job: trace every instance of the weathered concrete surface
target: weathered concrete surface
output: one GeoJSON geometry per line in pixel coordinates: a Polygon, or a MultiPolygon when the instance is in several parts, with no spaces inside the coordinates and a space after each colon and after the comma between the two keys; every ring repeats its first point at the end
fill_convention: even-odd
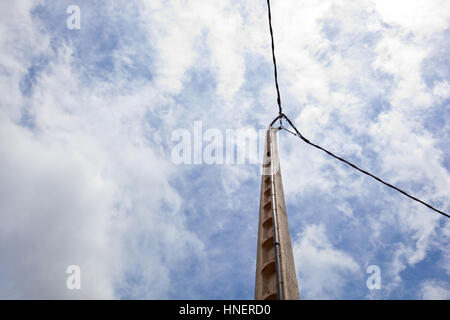
{"type": "Polygon", "coordinates": [[[261,185],[259,219],[257,253],[256,273],[255,286],[255,299],[260,300],[279,299],[279,294],[277,288],[277,272],[274,241],[274,220],[272,206],[275,206],[277,219],[280,248],[280,258],[282,297],[287,300],[295,300],[300,298],[297,281],[287,216],[279,162],[276,135],[276,129],[268,129],[266,137],[261,185]],[[271,161],[273,161],[273,176],[275,199],[275,204],[272,203],[271,165],[271,161]],[[269,141],[273,143],[272,148],[270,148],[269,141]],[[272,149],[273,155],[269,150],[272,149]]]}

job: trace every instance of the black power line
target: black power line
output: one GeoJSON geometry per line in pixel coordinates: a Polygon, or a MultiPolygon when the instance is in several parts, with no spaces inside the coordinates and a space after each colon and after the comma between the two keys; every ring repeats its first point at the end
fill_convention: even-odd
{"type": "MultiPolygon", "coordinates": [[[[275,84],[277,93],[277,100],[279,112],[280,115],[282,114],[282,109],[280,92],[278,82],[277,67],[275,53],[274,39],[272,26],[271,9],[270,4],[270,0],[267,0],[268,12],[269,26],[271,38],[272,56],[273,57],[274,73],[275,84]]],[[[282,125],[281,120],[282,122],[282,118],[281,117],[279,118],[280,122],[280,125],[282,125]]]]}
{"type": "Polygon", "coordinates": [[[413,196],[393,185],[362,169],[350,162],[336,155],[322,147],[318,145],[311,142],[303,136],[291,121],[288,117],[283,114],[280,115],[286,120],[291,126],[294,129],[295,133],[294,133],[287,129],[283,127],[282,128],[298,137],[306,143],[326,153],[332,157],[341,161],[347,164],[357,170],[367,175],[389,187],[416,201],[420,203],[442,215],[450,219],[450,215],[444,212],[439,210],[427,203],[413,196]]]}
{"type": "Polygon", "coordinates": [[[387,186],[420,203],[442,215],[450,219],[450,215],[446,213],[435,208],[429,204],[413,196],[393,185],[362,169],[350,162],[315,144],[311,142],[303,136],[287,116],[282,113],[281,99],[280,94],[277,75],[277,68],[275,55],[274,42],[273,32],[272,28],[271,17],[270,0],[267,0],[268,12],[269,23],[271,39],[272,49],[272,53],[274,69],[275,83],[277,94],[277,100],[279,112],[278,116],[274,119],[270,125],[270,128],[278,119],[280,122],[280,128],[285,130],[298,137],[305,142],[310,145],[326,153],[332,157],[345,163],[364,174],[365,174],[382,183],[387,186]],[[287,129],[282,126],[282,120],[284,117],[287,121],[295,131],[295,133],[287,129]]]}

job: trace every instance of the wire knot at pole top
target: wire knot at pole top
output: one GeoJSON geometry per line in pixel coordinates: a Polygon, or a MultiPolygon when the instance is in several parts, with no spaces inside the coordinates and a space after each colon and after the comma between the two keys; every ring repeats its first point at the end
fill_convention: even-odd
{"type": "Polygon", "coordinates": [[[276,118],[270,123],[269,128],[272,128],[273,124],[278,120],[280,121],[280,128],[282,128],[282,119],[284,116],[285,115],[280,112],[276,118]]]}

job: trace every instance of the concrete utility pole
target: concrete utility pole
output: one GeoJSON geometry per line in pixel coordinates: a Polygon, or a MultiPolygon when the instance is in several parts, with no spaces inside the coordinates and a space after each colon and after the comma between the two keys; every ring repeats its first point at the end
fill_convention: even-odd
{"type": "Polygon", "coordinates": [[[267,132],[265,146],[261,187],[259,217],[256,272],[255,289],[255,300],[295,300],[300,298],[297,281],[285,203],[277,146],[276,133],[278,129],[270,128],[267,132]]]}

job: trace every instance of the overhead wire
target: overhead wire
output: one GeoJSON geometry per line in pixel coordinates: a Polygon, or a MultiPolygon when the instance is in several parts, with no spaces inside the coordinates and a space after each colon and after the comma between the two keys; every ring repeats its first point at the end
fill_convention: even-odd
{"type": "Polygon", "coordinates": [[[299,137],[303,141],[308,144],[326,153],[330,156],[340,161],[345,163],[355,169],[364,174],[369,176],[387,186],[399,192],[407,197],[424,205],[430,209],[450,219],[450,215],[434,207],[426,202],[415,197],[411,195],[405,191],[395,186],[372,174],[367,171],[360,168],[356,165],[336,155],[330,151],[318,145],[313,143],[304,137],[291,121],[290,119],[283,114],[283,116],[290,125],[294,129],[295,133],[294,133],[287,129],[283,127],[281,128],[299,137]]]}
{"type": "Polygon", "coordinates": [[[371,177],[381,183],[399,192],[409,198],[413,200],[422,204],[432,210],[450,219],[450,215],[434,207],[428,203],[413,196],[401,189],[395,186],[372,174],[367,171],[360,168],[356,165],[336,155],[330,151],[318,145],[313,143],[304,137],[288,117],[283,113],[281,101],[281,97],[278,82],[277,64],[276,63],[274,39],[273,33],[270,0],[267,0],[269,24],[270,35],[271,37],[272,55],[274,68],[275,88],[276,86],[278,109],[278,115],[271,123],[269,127],[272,127],[275,122],[279,119],[280,125],[280,129],[283,129],[296,136],[306,143],[326,153],[330,156],[342,162],[343,162],[362,173],[371,177]],[[284,118],[289,124],[295,132],[293,132],[283,126],[282,121],[284,118]]]}
{"type": "MultiPolygon", "coordinates": [[[[277,95],[277,101],[279,113],[280,116],[282,113],[282,109],[281,98],[278,81],[278,77],[276,60],[275,51],[274,38],[272,24],[271,8],[270,4],[270,0],[267,0],[268,13],[269,25],[271,40],[272,56],[274,68],[274,78],[277,95]]],[[[281,117],[279,118],[280,122],[280,126],[282,126],[282,119],[281,117]]]]}

